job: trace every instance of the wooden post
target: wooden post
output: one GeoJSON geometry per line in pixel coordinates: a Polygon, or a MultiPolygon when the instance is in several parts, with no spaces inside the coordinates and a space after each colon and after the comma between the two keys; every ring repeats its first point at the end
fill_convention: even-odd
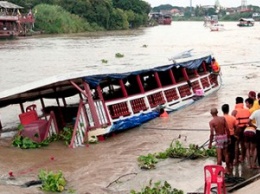
{"type": "Polygon", "coordinates": [[[197,69],[194,69],[194,73],[196,77],[200,77],[199,76],[197,69]]]}
{"type": "Polygon", "coordinates": [[[187,82],[189,79],[188,75],[186,71],[186,68],[182,68],[182,72],[184,77],[187,82]]]}
{"type": "Polygon", "coordinates": [[[206,64],[204,60],[202,63],[202,66],[205,73],[207,72],[206,64]]]}
{"type": "Polygon", "coordinates": [[[84,87],[85,91],[85,93],[87,96],[88,103],[90,108],[91,113],[96,127],[101,127],[98,117],[98,116],[94,102],[94,100],[93,100],[89,85],[85,82],[83,82],[84,87]]]}
{"type": "Polygon", "coordinates": [[[19,103],[21,111],[23,114],[25,112],[24,109],[23,103],[19,103]]]}
{"type": "Polygon", "coordinates": [[[161,88],[162,86],[159,76],[158,72],[154,72],[155,77],[156,81],[158,87],[161,88]]]}
{"type": "Polygon", "coordinates": [[[176,84],[176,81],[173,73],[171,69],[169,69],[170,78],[171,78],[173,84],[176,84]]]}
{"type": "Polygon", "coordinates": [[[2,127],[1,118],[0,119],[0,131],[2,131],[2,127]]]}
{"type": "Polygon", "coordinates": [[[122,79],[119,80],[119,81],[122,91],[124,97],[128,97],[128,94],[122,79]]]}
{"type": "Polygon", "coordinates": [[[145,93],[145,91],[141,81],[140,75],[137,75],[136,77],[138,84],[138,85],[140,89],[141,93],[145,93]]]}

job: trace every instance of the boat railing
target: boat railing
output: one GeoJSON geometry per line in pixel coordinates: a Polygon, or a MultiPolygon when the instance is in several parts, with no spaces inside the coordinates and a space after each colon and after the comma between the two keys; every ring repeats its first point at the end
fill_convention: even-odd
{"type": "Polygon", "coordinates": [[[18,16],[4,15],[0,15],[0,18],[1,20],[14,21],[18,20],[18,16]]]}
{"type": "Polygon", "coordinates": [[[87,137],[88,129],[89,131],[90,125],[89,119],[91,116],[90,110],[88,113],[88,109],[87,102],[83,102],[83,100],[80,100],[77,115],[75,122],[72,136],[69,147],[73,148],[83,145],[87,137]]]}
{"type": "Polygon", "coordinates": [[[28,23],[34,23],[35,21],[35,19],[33,15],[31,14],[27,15],[29,14],[22,14],[24,15],[20,15],[18,16],[18,20],[21,24],[28,23]]]}
{"type": "Polygon", "coordinates": [[[202,90],[206,92],[212,88],[217,86],[217,81],[213,75],[208,73],[198,76],[200,77],[195,77],[190,80],[190,84],[188,84],[188,81],[183,81],[171,86],[166,86],[145,92],[145,93],[132,96],[125,98],[118,99],[111,101],[105,103],[111,116],[111,121],[116,121],[122,119],[122,117],[128,117],[136,114],[155,109],[160,105],[169,104],[176,104],[191,98],[196,95],[196,90],[202,90]]]}
{"type": "Polygon", "coordinates": [[[47,131],[45,135],[45,138],[44,139],[48,137],[52,137],[51,136],[59,133],[59,131],[57,123],[54,112],[52,111],[51,110],[50,114],[45,117],[48,122],[47,127],[47,131]]]}
{"type": "Polygon", "coordinates": [[[95,107],[97,111],[98,118],[101,125],[102,126],[106,126],[110,124],[107,118],[107,117],[103,104],[104,103],[100,100],[96,100],[94,101],[95,107]]]}

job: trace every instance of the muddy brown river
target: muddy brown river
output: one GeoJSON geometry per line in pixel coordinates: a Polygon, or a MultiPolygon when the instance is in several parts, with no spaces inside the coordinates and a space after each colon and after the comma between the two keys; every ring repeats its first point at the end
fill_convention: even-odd
{"type": "MultiPolygon", "coordinates": [[[[132,31],[56,36],[45,36],[22,38],[17,40],[0,42],[0,57],[1,61],[0,68],[0,92],[9,88],[18,87],[23,84],[50,76],[84,69],[115,68],[121,68],[127,65],[137,66],[149,64],[169,64],[168,59],[175,54],[186,50],[193,49],[200,51],[212,51],[221,66],[223,85],[217,92],[200,100],[189,106],[170,114],[168,118],[157,118],[141,126],[116,135],[96,144],[92,144],[87,147],[80,147],[73,149],[68,148],[63,142],[55,142],[44,148],[32,150],[22,150],[11,146],[10,133],[2,133],[0,141],[0,194],[21,193],[45,193],[36,186],[25,188],[21,186],[27,181],[36,180],[40,169],[56,171],[61,170],[68,182],[66,193],[73,192],[79,194],[129,194],[132,189],[139,191],[151,181],[166,181],[176,188],[181,189],[185,192],[203,192],[204,182],[203,167],[207,164],[212,164],[217,162],[213,159],[188,160],[170,159],[160,161],[154,170],[141,170],[138,166],[137,160],[138,156],[163,151],[168,148],[173,139],[178,138],[184,145],[195,144],[202,145],[208,140],[209,134],[208,122],[211,118],[209,111],[212,107],[218,108],[221,116],[220,107],[227,102],[233,110],[236,96],[247,97],[248,91],[253,90],[260,92],[258,84],[260,80],[259,72],[260,64],[260,24],[256,23],[255,27],[247,28],[240,28],[236,26],[236,22],[224,22],[225,31],[217,32],[212,32],[207,28],[203,28],[203,22],[173,22],[171,26],[160,26],[132,31]],[[122,53],[126,57],[119,59],[115,57],[115,53],[122,53]],[[8,179],[10,171],[14,174],[15,180],[8,179]],[[101,59],[109,60],[107,64],[102,64],[101,59]]],[[[5,130],[18,125],[19,106],[10,106],[0,110],[0,116],[5,130]]],[[[233,170],[233,175],[246,178],[258,173],[258,170],[248,170],[242,164],[233,170]]]]}

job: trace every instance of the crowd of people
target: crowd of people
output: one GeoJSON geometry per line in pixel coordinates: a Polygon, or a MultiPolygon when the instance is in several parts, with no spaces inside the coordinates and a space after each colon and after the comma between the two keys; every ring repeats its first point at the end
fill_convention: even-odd
{"type": "Polygon", "coordinates": [[[235,165],[246,162],[248,168],[252,169],[256,169],[260,168],[260,101],[260,93],[256,94],[254,91],[250,91],[247,98],[245,99],[242,97],[236,97],[236,103],[234,109],[230,113],[230,108],[228,104],[223,104],[221,108],[224,116],[219,116],[217,108],[212,108],[210,112],[213,118],[209,123],[210,131],[209,148],[211,148],[214,141],[215,143],[217,154],[217,164],[222,165],[223,160],[226,164],[226,173],[231,175],[234,164],[235,165]]]}

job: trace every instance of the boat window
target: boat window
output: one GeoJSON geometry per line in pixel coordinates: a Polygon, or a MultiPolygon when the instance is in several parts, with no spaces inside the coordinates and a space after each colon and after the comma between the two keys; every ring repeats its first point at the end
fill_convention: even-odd
{"type": "Polygon", "coordinates": [[[172,84],[173,83],[170,76],[168,69],[167,71],[163,71],[159,72],[158,73],[162,86],[167,86],[172,84]]]}
{"type": "Polygon", "coordinates": [[[203,63],[198,67],[197,72],[200,74],[206,73],[205,72],[203,68],[203,63]]]}
{"type": "Polygon", "coordinates": [[[185,81],[184,77],[181,70],[181,67],[173,67],[172,70],[174,77],[176,81],[176,83],[178,83],[184,81],[185,81]]]}
{"type": "Polygon", "coordinates": [[[145,91],[149,91],[157,88],[158,87],[155,77],[154,72],[149,72],[147,73],[141,74],[140,77],[145,91]]]}
{"type": "Polygon", "coordinates": [[[102,90],[103,96],[105,101],[106,100],[110,100],[114,99],[121,98],[123,97],[123,93],[121,88],[120,85],[119,80],[115,79],[109,79],[111,80],[107,80],[107,82],[102,84],[103,85],[102,90]]]}
{"type": "Polygon", "coordinates": [[[192,78],[196,77],[194,71],[194,69],[187,69],[186,67],[187,76],[188,74],[189,79],[192,78]]]}
{"type": "Polygon", "coordinates": [[[124,81],[126,90],[127,90],[128,95],[133,95],[141,93],[141,91],[137,80],[137,76],[135,75],[130,75],[132,76],[128,76],[125,83],[125,79],[124,81]]]}

